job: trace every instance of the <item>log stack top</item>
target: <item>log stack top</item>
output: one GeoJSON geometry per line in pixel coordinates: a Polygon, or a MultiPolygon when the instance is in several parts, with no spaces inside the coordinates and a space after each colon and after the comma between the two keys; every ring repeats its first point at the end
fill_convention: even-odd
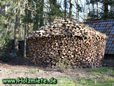
{"type": "Polygon", "coordinates": [[[80,23],[74,20],[71,21],[70,19],[65,19],[65,20],[61,18],[58,18],[56,19],[51,23],[42,27],[37,31],[35,31],[31,32],[27,38],[27,39],[32,38],[37,38],[35,37],[39,38],[44,37],[61,36],[73,36],[71,37],[75,36],[79,36],[83,38],[84,37],[88,38],[88,37],[90,38],[95,37],[99,39],[107,39],[108,37],[104,34],[97,31],[93,28],[91,27],[89,27],[89,25],[80,24],[80,23]]]}

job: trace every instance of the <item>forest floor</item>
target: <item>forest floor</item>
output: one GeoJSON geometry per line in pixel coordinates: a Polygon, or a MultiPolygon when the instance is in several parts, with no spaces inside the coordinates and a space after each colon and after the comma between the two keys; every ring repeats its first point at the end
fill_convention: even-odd
{"type": "Polygon", "coordinates": [[[32,64],[29,60],[21,58],[17,58],[7,63],[0,62],[0,86],[114,86],[114,67],[106,67],[90,69],[89,68],[85,69],[67,69],[63,71],[60,71],[56,69],[48,68],[37,67],[32,64]],[[48,80],[53,77],[58,80],[57,84],[28,84],[30,85],[26,84],[11,84],[13,85],[7,84],[3,84],[2,79],[12,78],[17,79],[19,77],[27,78],[25,77],[32,78],[46,78],[48,80]]]}

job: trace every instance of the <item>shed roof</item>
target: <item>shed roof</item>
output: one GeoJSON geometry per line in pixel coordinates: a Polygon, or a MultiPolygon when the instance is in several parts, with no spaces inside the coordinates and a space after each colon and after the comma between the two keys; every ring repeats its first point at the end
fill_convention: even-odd
{"type": "Polygon", "coordinates": [[[108,54],[114,54],[114,20],[106,20],[108,21],[103,20],[99,20],[97,21],[93,21],[85,22],[85,24],[87,24],[95,29],[100,32],[105,34],[109,37],[106,43],[106,48],[105,53],[108,54]]]}

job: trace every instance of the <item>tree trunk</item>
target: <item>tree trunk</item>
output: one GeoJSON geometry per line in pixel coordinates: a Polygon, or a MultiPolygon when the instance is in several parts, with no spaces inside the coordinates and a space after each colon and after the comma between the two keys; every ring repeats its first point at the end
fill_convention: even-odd
{"type": "MultiPolygon", "coordinates": [[[[113,16],[113,12],[114,6],[112,3],[111,6],[110,11],[113,16]]],[[[113,2],[114,2],[114,1],[113,0],[113,2]]]]}
{"type": "Polygon", "coordinates": [[[43,12],[44,4],[44,0],[41,0],[41,4],[40,11],[40,27],[43,26],[43,12]]]}
{"type": "Polygon", "coordinates": [[[19,31],[19,27],[18,29],[20,20],[18,17],[20,12],[20,9],[19,12],[17,7],[16,11],[17,15],[16,16],[15,22],[14,33],[14,48],[16,52],[17,53],[19,49],[18,47],[18,43],[19,31]]]}
{"type": "Polygon", "coordinates": [[[77,11],[76,14],[76,18],[79,22],[79,9],[78,0],[76,0],[76,8],[77,6],[76,11],[77,11]]]}
{"type": "MultiPolygon", "coordinates": [[[[20,12],[20,8],[16,8],[16,16],[15,20],[14,33],[14,48],[16,55],[18,53],[19,49],[18,44],[19,32],[19,27],[20,21],[19,16],[20,12]]],[[[15,5],[16,4],[20,2],[17,0],[18,1],[14,0],[15,5]]]]}
{"type": "Polygon", "coordinates": [[[89,15],[88,15],[90,18],[90,4],[89,0],[87,0],[88,4],[88,9],[89,13],[88,11],[89,15]]]}
{"type": "Polygon", "coordinates": [[[25,28],[24,37],[24,57],[26,57],[26,36],[27,28],[27,24],[25,24],[25,28]]]}
{"type": "Polygon", "coordinates": [[[92,4],[92,9],[93,13],[95,13],[94,4],[93,2],[92,4]]]}
{"type": "MultiPolygon", "coordinates": [[[[27,23],[28,25],[28,20],[26,19],[25,25],[24,38],[24,53],[23,54],[25,58],[26,56],[26,39],[28,27],[27,23]]],[[[27,10],[27,7],[30,3],[27,4],[26,2],[25,7],[25,15],[27,18],[30,17],[30,11],[27,10]]]]}
{"type": "Polygon", "coordinates": [[[70,20],[72,17],[72,0],[70,0],[70,4],[69,15],[70,20]]]}
{"type": "Polygon", "coordinates": [[[99,20],[99,0],[97,0],[97,17],[99,20]]]}
{"type": "Polygon", "coordinates": [[[40,17],[39,19],[40,15],[39,16],[40,11],[39,13],[40,10],[38,9],[37,8],[39,8],[39,4],[41,6],[39,3],[41,2],[38,0],[38,3],[36,0],[36,9],[37,9],[35,15],[34,13],[35,18],[34,27],[33,25],[33,30],[38,30],[39,28],[39,21],[40,17]]]}
{"type": "Polygon", "coordinates": [[[64,5],[65,11],[64,16],[66,20],[66,12],[67,4],[67,0],[64,0],[64,5]]]}
{"type": "MultiPolygon", "coordinates": [[[[24,15],[28,16],[28,19],[32,18],[31,17],[31,10],[27,10],[27,7],[25,8],[28,13],[24,15]]],[[[29,32],[31,28],[29,27],[29,23],[28,25],[27,23],[28,27],[26,30],[26,34],[28,37],[29,32]]],[[[31,6],[32,5],[32,1],[30,0],[28,0],[28,6],[31,6]]]]}
{"type": "Polygon", "coordinates": [[[104,7],[104,15],[103,16],[105,20],[108,16],[108,5],[104,0],[104,5],[103,3],[104,7]]]}
{"type": "Polygon", "coordinates": [[[39,26],[39,10],[37,10],[37,13],[35,15],[35,19],[36,21],[34,23],[33,30],[38,30],[39,26]]]}
{"type": "Polygon", "coordinates": [[[86,13],[85,15],[86,9],[85,11],[86,7],[86,4],[84,4],[83,13],[83,17],[84,15],[83,19],[84,23],[86,19],[86,13]]]}

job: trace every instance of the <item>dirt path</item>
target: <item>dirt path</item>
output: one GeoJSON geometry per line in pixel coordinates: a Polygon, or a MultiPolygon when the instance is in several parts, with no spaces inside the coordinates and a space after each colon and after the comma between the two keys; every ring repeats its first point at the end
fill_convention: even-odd
{"type": "MultiPolygon", "coordinates": [[[[27,85],[3,85],[2,83],[2,79],[10,78],[14,78],[17,79],[19,77],[27,78],[25,77],[32,78],[45,78],[49,80],[49,79],[53,77],[57,79],[59,79],[63,78],[68,80],[68,81],[72,79],[71,76],[73,77],[74,76],[73,74],[73,70],[72,72],[68,72],[72,70],[69,70],[63,72],[63,73],[56,70],[56,69],[49,68],[35,67],[30,61],[20,58],[21,59],[17,59],[19,58],[15,59],[12,61],[8,63],[6,63],[0,62],[0,86],[29,86],[27,85]]],[[[79,73],[76,74],[78,75],[74,74],[77,76],[82,76],[81,72],[79,73]]],[[[28,85],[31,86],[40,86],[38,85],[28,85]]],[[[57,82],[63,84],[65,83],[63,82],[57,82]]]]}
{"type": "Polygon", "coordinates": [[[114,68],[104,68],[88,69],[73,69],[61,70],[61,71],[57,69],[49,68],[37,67],[30,62],[29,60],[21,58],[17,58],[7,63],[0,62],[0,86],[114,86],[114,68]],[[8,85],[10,84],[6,85],[2,84],[2,79],[11,78],[18,79],[16,78],[20,77],[27,78],[25,77],[32,78],[46,78],[48,80],[53,77],[58,80],[58,83],[55,85],[50,85],[46,84],[48,85],[36,84],[20,84],[8,85]]]}

